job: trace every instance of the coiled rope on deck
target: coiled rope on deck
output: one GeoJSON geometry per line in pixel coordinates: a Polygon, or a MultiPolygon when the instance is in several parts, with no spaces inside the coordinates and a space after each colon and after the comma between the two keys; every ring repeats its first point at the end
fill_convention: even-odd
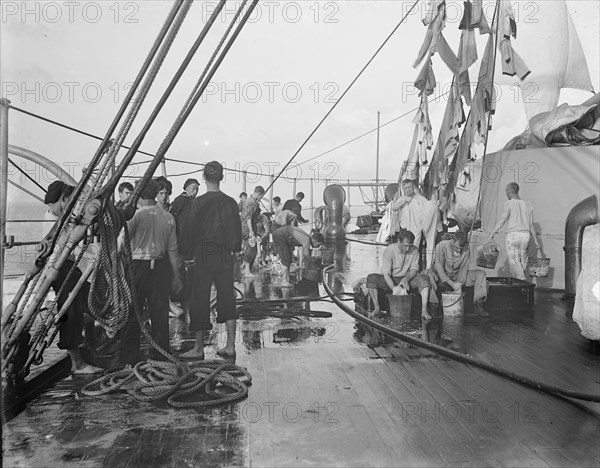
{"type": "MultiPolygon", "coordinates": [[[[169,404],[179,407],[203,407],[226,403],[245,397],[248,392],[246,384],[252,380],[246,369],[221,362],[199,361],[194,364],[181,362],[155,342],[144,326],[134,287],[130,299],[141,329],[152,346],[170,362],[156,361],[151,360],[137,364],[131,369],[125,369],[96,380],[82,389],[85,395],[94,395],[107,393],[117,389],[125,389],[137,399],[144,401],[152,401],[166,398],[169,404]],[[178,398],[195,392],[201,388],[213,400],[196,402],[179,401],[178,398]],[[217,384],[234,389],[234,394],[223,394],[215,390],[217,384]],[[244,380],[237,379],[234,375],[244,375],[244,380]],[[94,386],[100,386],[99,390],[94,390],[94,386]]],[[[135,204],[145,186],[150,179],[209,82],[250,16],[258,1],[254,0],[242,19],[212,68],[212,64],[248,1],[244,0],[235,15],[203,73],[160,146],[155,157],[135,189],[129,202],[129,206],[135,204]]],[[[133,157],[157,115],[164,105],[216,18],[225,1],[221,0],[219,7],[215,10],[181,65],[144,127],[107,186],[114,187],[133,157]]],[[[134,280],[131,265],[131,252],[129,242],[126,238],[124,261],[125,276],[133,284],[134,280]]],[[[124,225],[124,218],[113,208],[108,208],[108,221],[116,220],[124,225]]],[[[112,230],[112,235],[119,233],[111,224],[106,230],[112,230]]],[[[116,244],[113,238],[107,252],[116,244]]],[[[109,252],[114,255],[117,251],[109,252]]]]}
{"type": "Polygon", "coordinates": [[[247,385],[251,383],[252,377],[245,368],[220,361],[201,361],[193,363],[176,363],[150,360],[146,362],[139,362],[133,368],[116,371],[92,382],[82,389],[83,394],[89,396],[99,396],[118,390],[125,391],[138,400],[146,402],[162,400],[166,399],[170,405],[181,408],[200,408],[225,404],[246,397],[248,393],[247,385]],[[181,401],[183,397],[196,393],[203,388],[206,395],[213,399],[199,401],[181,401]],[[233,390],[233,393],[224,393],[217,390],[217,385],[233,390]]]}

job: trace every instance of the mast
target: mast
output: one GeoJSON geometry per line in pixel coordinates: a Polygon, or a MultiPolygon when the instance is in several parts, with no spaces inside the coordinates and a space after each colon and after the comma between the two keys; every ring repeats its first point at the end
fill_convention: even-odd
{"type": "Polygon", "coordinates": [[[380,136],[379,132],[380,128],[380,113],[378,110],[377,115],[377,134],[376,157],[376,178],[375,183],[376,181],[375,192],[375,207],[376,213],[379,213],[378,199],[379,189],[379,146],[380,136]]]}

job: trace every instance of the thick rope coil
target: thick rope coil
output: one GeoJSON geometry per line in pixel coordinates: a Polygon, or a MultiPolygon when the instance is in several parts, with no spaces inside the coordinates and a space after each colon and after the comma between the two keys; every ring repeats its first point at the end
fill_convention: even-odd
{"type": "Polygon", "coordinates": [[[124,218],[112,204],[107,203],[98,226],[97,233],[100,239],[100,249],[96,266],[90,281],[90,290],[88,298],[88,306],[91,314],[102,326],[110,336],[114,336],[126,324],[129,312],[132,308],[134,300],[129,276],[126,272],[130,265],[123,262],[131,258],[130,242],[124,218]],[[119,233],[123,227],[125,232],[123,245],[125,253],[121,255],[118,250],[118,243],[119,233]]]}
{"type": "Polygon", "coordinates": [[[149,360],[145,362],[138,362],[133,368],[120,370],[100,378],[86,385],[82,390],[82,394],[89,396],[103,395],[118,390],[126,391],[140,401],[148,402],[166,399],[169,404],[175,407],[186,408],[194,408],[214,406],[238,400],[248,395],[248,386],[252,379],[246,368],[241,367],[221,361],[203,361],[176,363],[161,361],[149,360]],[[201,401],[179,401],[183,397],[198,392],[202,389],[210,399],[201,401]],[[232,389],[234,393],[224,393],[216,390],[225,387],[232,389]]]}

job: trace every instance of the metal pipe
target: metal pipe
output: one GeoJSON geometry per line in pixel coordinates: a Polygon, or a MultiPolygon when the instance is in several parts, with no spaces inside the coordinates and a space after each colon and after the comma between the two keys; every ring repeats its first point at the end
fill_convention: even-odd
{"type": "Polygon", "coordinates": [[[324,191],[323,198],[328,210],[328,226],[324,234],[326,243],[347,243],[346,234],[343,224],[343,208],[346,197],[344,190],[340,185],[329,185],[324,191]]]}
{"type": "Polygon", "coordinates": [[[578,203],[570,212],[565,223],[565,245],[563,249],[565,253],[565,299],[574,299],[576,292],[576,284],[581,268],[583,232],[585,227],[591,225],[596,224],[600,222],[598,208],[598,199],[596,195],[592,195],[578,203]]]}
{"type": "Polygon", "coordinates": [[[8,171],[8,114],[10,101],[3,98],[0,101],[0,310],[3,310],[3,304],[2,300],[3,296],[4,267],[5,263],[5,251],[4,247],[6,231],[7,201],[8,171]]]}
{"type": "Polygon", "coordinates": [[[351,206],[350,189],[351,185],[350,184],[350,180],[348,180],[347,183],[347,189],[346,193],[347,199],[347,204],[349,210],[351,206]]]}
{"type": "Polygon", "coordinates": [[[57,178],[67,184],[75,186],[77,182],[72,176],[53,161],[33,151],[14,145],[8,145],[8,153],[33,162],[41,166],[57,178]]]}

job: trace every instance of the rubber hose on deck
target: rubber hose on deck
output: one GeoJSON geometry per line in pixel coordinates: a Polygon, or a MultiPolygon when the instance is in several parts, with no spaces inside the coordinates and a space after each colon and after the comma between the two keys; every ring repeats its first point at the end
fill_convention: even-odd
{"type": "Polygon", "coordinates": [[[327,293],[336,305],[345,312],[354,318],[392,337],[416,346],[430,350],[456,361],[475,366],[498,375],[539,390],[546,393],[587,401],[596,402],[600,402],[600,395],[596,395],[572,391],[539,382],[509,371],[498,366],[492,365],[476,359],[434,344],[426,342],[388,327],[363,315],[358,313],[339,301],[325,280],[325,275],[333,268],[333,264],[323,269],[323,285],[327,293]]]}

